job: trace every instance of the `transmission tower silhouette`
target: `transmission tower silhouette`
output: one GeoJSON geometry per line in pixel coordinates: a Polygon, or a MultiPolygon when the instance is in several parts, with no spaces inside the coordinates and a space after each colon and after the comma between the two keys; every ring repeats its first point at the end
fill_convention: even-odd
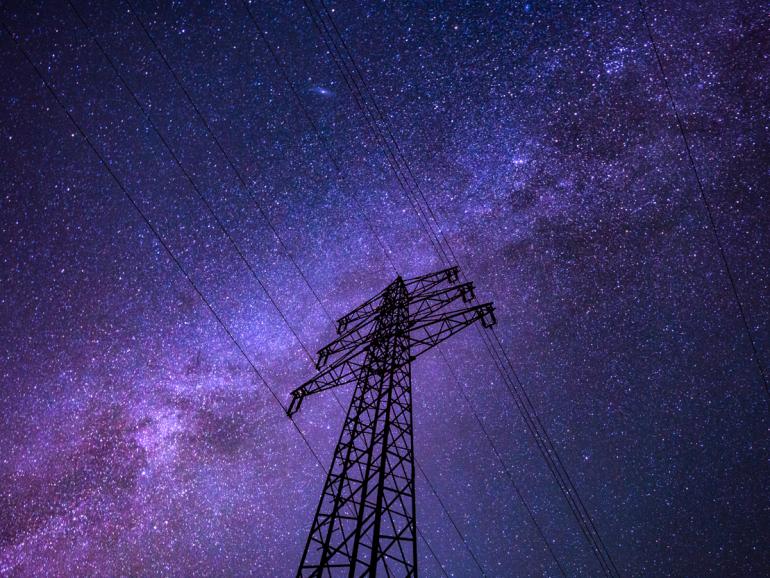
{"type": "Polygon", "coordinates": [[[317,375],[293,391],[288,415],[296,414],[306,396],[354,382],[356,385],[299,566],[297,577],[384,576],[417,577],[415,497],[411,373],[411,363],[420,355],[477,321],[487,328],[496,324],[492,302],[458,308],[457,304],[475,302],[474,286],[470,282],[458,283],[459,267],[453,267],[405,281],[399,276],[381,292],[337,321],[338,338],[318,351],[317,375]]]}

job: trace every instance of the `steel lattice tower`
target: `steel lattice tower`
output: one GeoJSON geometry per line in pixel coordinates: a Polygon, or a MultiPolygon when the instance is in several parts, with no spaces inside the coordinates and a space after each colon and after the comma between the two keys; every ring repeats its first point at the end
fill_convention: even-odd
{"type": "Polygon", "coordinates": [[[472,283],[458,283],[458,267],[407,280],[399,277],[379,294],[338,320],[337,332],[340,337],[318,351],[317,375],[293,391],[288,413],[293,416],[308,395],[352,382],[356,385],[303,554],[297,576],[333,577],[384,576],[417,576],[417,566],[411,375],[411,363],[416,357],[478,320],[487,328],[495,323],[492,303],[486,303],[457,308],[451,306],[458,302],[469,303],[475,300],[472,283]]]}

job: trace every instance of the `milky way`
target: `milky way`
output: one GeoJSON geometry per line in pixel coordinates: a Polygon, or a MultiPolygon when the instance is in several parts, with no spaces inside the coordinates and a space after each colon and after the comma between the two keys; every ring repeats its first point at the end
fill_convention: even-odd
{"type": "MultiPolygon", "coordinates": [[[[638,3],[469,2],[327,2],[468,276],[496,307],[501,339],[623,576],[760,576],[770,565],[768,402],[638,3]]],[[[63,112],[6,32],[1,33],[0,134],[2,182],[0,501],[0,574],[14,576],[287,576],[295,573],[325,476],[286,416],[63,112]]],[[[389,284],[394,275],[370,226],[377,229],[400,274],[411,277],[442,266],[300,0],[256,2],[251,7],[322,138],[312,128],[241,3],[139,3],[134,7],[249,186],[242,186],[125,2],[72,1],[92,31],[87,31],[66,2],[5,2],[2,18],[282,401],[315,371],[302,349],[316,350],[335,335],[323,308],[336,318],[389,284]],[[94,42],[93,32],[255,270],[246,267],[94,42]],[[320,298],[319,304],[256,207],[258,203],[320,298]],[[283,321],[256,275],[287,317],[283,321]]],[[[569,576],[598,576],[601,572],[475,331],[467,331],[444,346],[459,380],[434,352],[414,363],[415,453],[468,545],[463,543],[425,480],[418,477],[418,526],[451,576],[477,576],[471,550],[489,576],[559,576],[559,572],[458,389],[465,389],[569,576]]],[[[761,2],[648,2],[648,16],[762,363],[770,366],[770,209],[768,163],[770,17],[761,2]]],[[[305,402],[296,422],[327,464],[344,416],[330,395],[320,394],[305,402]]],[[[441,576],[436,560],[422,541],[417,545],[422,576],[441,576]]]]}

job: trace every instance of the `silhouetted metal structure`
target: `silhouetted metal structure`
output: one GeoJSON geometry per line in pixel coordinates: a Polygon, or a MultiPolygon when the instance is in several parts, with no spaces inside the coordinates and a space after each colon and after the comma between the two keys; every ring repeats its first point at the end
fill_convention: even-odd
{"type": "Polygon", "coordinates": [[[337,332],[339,337],[318,351],[317,375],[293,391],[288,413],[293,416],[307,396],[353,382],[356,386],[310,531],[297,576],[331,577],[344,576],[417,576],[415,500],[411,381],[411,362],[421,354],[477,321],[489,328],[496,323],[491,302],[457,308],[452,305],[475,301],[473,283],[458,283],[459,268],[455,267],[408,280],[399,277],[379,294],[338,320],[337,332]]]}

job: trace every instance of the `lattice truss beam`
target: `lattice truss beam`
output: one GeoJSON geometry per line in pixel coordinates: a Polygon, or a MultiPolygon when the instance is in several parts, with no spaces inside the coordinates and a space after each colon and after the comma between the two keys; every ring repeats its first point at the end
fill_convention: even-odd
{"type": "MultiPolygon", "coordinates": [[[[459,309],[447,310],[449,306],[459,301],[466,303],[475,301],[474,287],[472,283],[457,284],[459,267],[452,267],[438,272],[404,281],[408,296],[408,306],[410,310],[409,325],[406,330],[410,339],[411,361],[476,321],[481,321],[484,327],[490,327],[496,323],[493,303],[478,304],[459,309]]],[[[369,348],[378,313],[383,299],[391,285],[376,296],[339,319],[337,323],[338,338],[319,350],[316,368],[320,370],[315,376],[291,392],[292,398],[288,413],[292,415],[298,411],[304,398],[313,394],[355,381],[361,376],[366,352],[369,348]]]]}

